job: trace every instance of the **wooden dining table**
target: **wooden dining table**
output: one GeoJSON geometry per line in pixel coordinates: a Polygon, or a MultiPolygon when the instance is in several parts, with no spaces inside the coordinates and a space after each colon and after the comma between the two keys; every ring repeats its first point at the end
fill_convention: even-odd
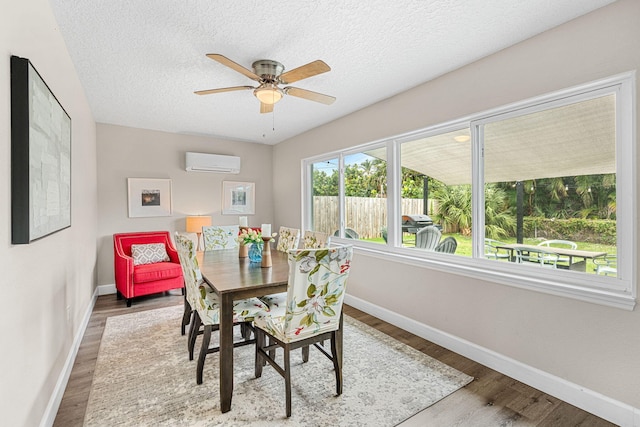
{"type": "Polygon", "coordinates": [[[218,295],[220,302],[219,356],[220,360],[220,406],[223,413],[228,412],[231,408],[234,383],[233,352],[234,348],[233,327],[233,301],[253,297],[258,297],[286,291],[288,282],[289,272],[288,257],[286,253],[278,251],[271,251],[272,267],[263,268],[259,263],[251,263],[248,258],[239,258],[239,249],[227,249],[208,251],[198,253],[198,259],[203,279],[218,295]]]}

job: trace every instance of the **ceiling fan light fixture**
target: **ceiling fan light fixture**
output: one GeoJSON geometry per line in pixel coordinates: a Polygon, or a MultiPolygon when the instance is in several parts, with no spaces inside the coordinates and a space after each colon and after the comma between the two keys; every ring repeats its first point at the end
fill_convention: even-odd
{"type": "Polygon", "coordinates": [[[259,101],[264,104],[273,105],[283,98],[283,91],[274,84],[270,83],[264,83],[254,90],[254,94],[259,101]]]}

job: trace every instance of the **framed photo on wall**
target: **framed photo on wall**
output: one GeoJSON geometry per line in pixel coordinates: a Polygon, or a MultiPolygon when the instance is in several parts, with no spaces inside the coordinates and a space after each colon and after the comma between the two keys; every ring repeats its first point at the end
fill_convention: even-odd
{"type": "Polygon", "coordinates": [[[71,226],[71,119],[45,82],[28,59],[11,55],[11,196],[12,218],[12,244],[26,244],[71,226]]]}
{"type": "Polygon", "coordinates": [[[171,179],[166,179],[128,178],[128,217],[147,217],[172,216],[171,183],[171,179]]]}
{"type": "Polygon", "coordinates": [[[255,183],[247,182],[223,181],[223,193],[222,214],[228,215],[249,214],[255,214],[255,183]]]}

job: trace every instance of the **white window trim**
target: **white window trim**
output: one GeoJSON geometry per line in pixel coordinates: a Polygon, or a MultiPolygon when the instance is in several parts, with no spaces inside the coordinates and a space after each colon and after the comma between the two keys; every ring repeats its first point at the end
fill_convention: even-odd
{"type": "MultiPolygon", "coordinates": [[[[348,239],[332,238],[337,243],[353,243],[357,251],[365,255],[469,277],[520,288],[628,310],[635,308],[637,293],[637,267],[637,198],[635,162],[636,158],[636,75],[635,71],[618,75],[504,106],[443,124],[378,141],[302,160],[303,170],[309,170],[311,164],[324,160],[339,158],[342,166],[342,156],[386,143],[388,160],[388,244],[384,245],[348,239]],[[552,103],[562,103],[563,99],[581,96],[589,97],[591,92],[617,87],[616,98],[616,144],[617,180],[616,184],[618,211],[617,216],[618,234],[619,277],[599,276],[563,270],[560,274],[550,269],[542,271],[539,267],[520,266],[516,269],[506,263],[500,263],[482,258],[484,235],[484,213],[483,192],[473,191],[474,221],[474,253],[472,258],[462,257],[430,252],[417,253],[412,249],[397,246],[400,213],[395,184],[400,178],[400,143],[421,136],[443,132],[444,129],[470,127],[473,149],[472,173],[473,177],[473,187],[478,189],[483,177],[482,163],[477,160],[481,153],[480,141],[482,134],[482,124],[538,105],[543,109],[552,103]],[[480,217],[482,224],[476,223],[480,217]]],[[[311,182],[309,174],[302,172],[307,179],[303,186],[302,211],[303,226],[312,223],[310,206],[311,182]]],[[[345,196],[342,178],[340,196],[343,205],[345,196]]]]}

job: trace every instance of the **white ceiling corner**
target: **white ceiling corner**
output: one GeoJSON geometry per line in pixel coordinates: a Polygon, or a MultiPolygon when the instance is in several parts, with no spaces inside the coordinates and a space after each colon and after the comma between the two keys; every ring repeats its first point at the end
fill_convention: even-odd
{"type": "Polygon", "coordinates": [[[113,0],[88,1],[74,0],[49,0],[97,122],[177,133],[205,135],[260,143],[275,144],[406,90],[612,2],[613,0],[414,0],[389,1],[323,0],[313,1],[285,0],[242,1],[226,0],[147,0],[135,1],[113,0]],[[198,96],[193,91],[230,86],[255,85],[252,80],[206,57],[206,53],[219,53],[249,69],[256,59],[278,60],[289,70],[320,58],[333,69],[329,72],[296,82],[295,86],[337,97],[336,102],[330,106],[288,96],[275,105],[275,114],[259,114],[259,103],[250,90],[198,96]]]}

